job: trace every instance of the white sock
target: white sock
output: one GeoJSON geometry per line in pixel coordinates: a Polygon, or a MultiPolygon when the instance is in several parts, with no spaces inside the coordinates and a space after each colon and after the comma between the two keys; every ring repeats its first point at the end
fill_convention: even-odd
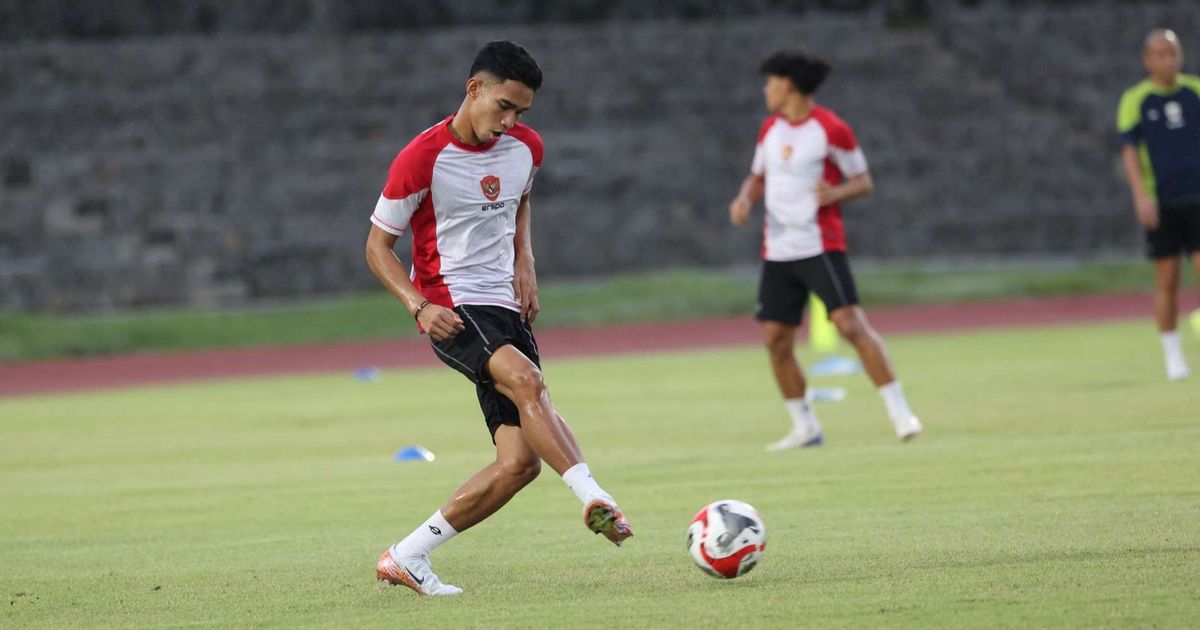
{"type": "Polygon", "coordinates": [[[394,560],[398,560],[409,557],[427,556],[436,548],[459,533],[448,522],[439,510],[420,526],[405,538],[391,547],[390,552],[394,560]]]}
{"type": "Polygon", "coordinates": [[[906,420],[915,415],[909,406],[902,390],[900,382],[897,380],[878,388],[879,393],[883,399],[890,418],[895,419],[902,419],[906,420]]]}
{"type": "Polygon", "coordinates": [[[785,399],[784,403],[792,419],[795,432],[810,435],[822,432],[822,428],[811,405],[803,398],[797,398],[795,399],[785,399]]]}
{"type": "Polygon", "coordinates": [[[1160,336],[1169,376],[1175,376],[1186,373],[1188,370],[1186,360],[1184,356],[1181,344],[1181,340],[1178,332],[1173,330],[1168,332],[1163,332],[1160,336]]]}
{"type": "Polygon", "coordinates": [[[586,504],[589,500],[598,495],[610,497],[593,479],[587,464],[581,462],[568,469],[562,476],[564,482],[574,492],[581,502],[586,504]]]}

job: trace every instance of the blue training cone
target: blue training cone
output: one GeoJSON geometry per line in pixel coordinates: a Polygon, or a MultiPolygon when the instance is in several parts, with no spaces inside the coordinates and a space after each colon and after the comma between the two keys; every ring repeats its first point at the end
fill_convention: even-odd
{"type": "Polygon", "coordinates": [[[806,371],[812,376],[836,376],[857,374],[862,371],[862,366],[857,360],[845,357],[837,356],[830,356],[816,362],[806,371]]]}
{"type": "Polygon", "coordinates": [[[810,388],[807,391],[806,397],[810,403],[817,402],[830,402],[834,403],[844,401],[847,397],[848,393],[846,389],[841,387],[823,388],[810,388]]]}
{"type": "Polygon", "coordinates": [[[394,461],[434,461],[435,455],[427,449],[418,445],[411,445],[403,448],[394,455],[394,461]]]}
{"type": "Polygon", "coordinates": [[[377,367],[370,365],[359,368],[355,370],[354,375],[355,379],[361,382],[374,382],[378,380],[380,375],[380,371],[377,367]]]}

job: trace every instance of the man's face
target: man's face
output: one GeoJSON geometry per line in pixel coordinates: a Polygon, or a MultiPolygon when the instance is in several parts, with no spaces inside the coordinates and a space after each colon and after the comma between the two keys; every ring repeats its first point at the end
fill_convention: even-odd
{"type": "Polygon", "coordinates": [[[513,80],[499,80],[483,75],[468,79],[467,91],[472,100],[469,109],[471,124],[478,139],[483,143],[491,142],[510,130],[516,124],[523,113],[530,108],[535,92],[523,83],[513,80]]]}
{"type": "Polygon", "coordinates": [[[1174,83],[1177,76],[1182,70],[1183,64],[1183,53],[1178,39],[1172,35],[1156,36],[1147,43],[1143,56],[1143,60],[1146,70],[1158,81],[1169,85],[1174,83]]]}
{"type": "Polygon", "coordinates": [[[766,109],[773,113],[778,111],[783,105],[787,97],[795,90],[791,80],[788,78],[776,75],[767,75],[763,88],[763,92],[766,109]]]}

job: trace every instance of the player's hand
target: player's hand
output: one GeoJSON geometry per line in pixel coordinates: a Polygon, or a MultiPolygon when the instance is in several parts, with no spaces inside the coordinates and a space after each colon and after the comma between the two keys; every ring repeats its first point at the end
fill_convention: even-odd
{"type": "Polygon", "coordinates": [[[1143,195],[1135,198],[1135,205],[1137,217],[1140,223],[1149,230],[1153,230],[1157,229],[1160,219],[1159,209],[1157,203],[1147,195],[1143,195]]]}
{"type": "Polygon", "coordinates": [[[837,189],[826,181],[821,179],[814,188],[819,208],[838,202],[839,198],[837,189]]]}
{"type": "Polygon", "coordinates": [[[731,224],[735,226],[740,226],[744,225],[748,222],[752,203],[743,197],[739,196],[732,201],[729,206],[729,212],[731,224]]]}
{"type": "Polygon", "coordinates": [[[417,320],[433,340],[441,342],[452,338],[464,330],[465,326],[459,315],[452,310],[435,304],[429,304],[421,310],[417,320]]]}
{"type": "Polygon", "coordinates": [[[513,284],[514,289],[520,304],[520,316],[523,321],[532,324],[540,311],[540,306],[537,295],[538,291],[533,259],[528,257],[520,257],[515,266],[513,284]]]}

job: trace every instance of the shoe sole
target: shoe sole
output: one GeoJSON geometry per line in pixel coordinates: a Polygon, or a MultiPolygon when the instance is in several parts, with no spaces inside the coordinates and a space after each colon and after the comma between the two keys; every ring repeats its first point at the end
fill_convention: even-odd
{"type": "Polygon", "coordinates": [[[595,501],[587,506],[584,521],[589,530],[597,534],[602,534],[617,546],[621,546],[624,541],[633,535],[624,519],[623,515],[610,504],[600,501],[595,501]]]}

